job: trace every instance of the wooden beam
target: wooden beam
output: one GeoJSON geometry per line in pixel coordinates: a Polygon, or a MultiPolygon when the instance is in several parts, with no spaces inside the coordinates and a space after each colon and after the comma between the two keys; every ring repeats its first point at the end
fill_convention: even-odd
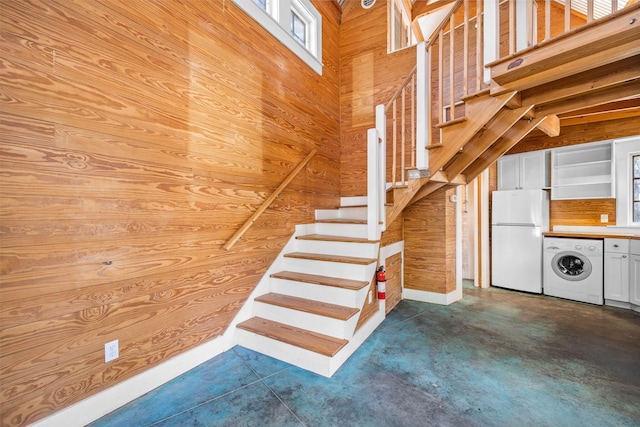
{"type": "Polygon", "coordinates": [[[492,80],[504,89],[514,89],[521,90],[537,86],[564,77],[640,54],[640,5],[633,7],[625,13],[600,20],[567,33],[546,43],[541,43],[536,49],[528,49],[518,54],[490,64],[492,71],[492,80]]]}
{"type": "Polygon", "coordinates": [[[508,130],[502,138],[494,144],[491,148],[487,150],[467,168],[464,171],[468,181],[471,181],[497,160],[501,156],[514,146],[534,129],[545,117],[540,117],[528,120],[521,120],[508,130]]]}
{"type": "Polygon", "coordinates": [[[522,102],[526,105],[533,105],[540,106],[548,103],[570,98],[590,92],[618,85],[636,79],[640,79],[640,56],[633,56],[633,57],[597,68],[566,78],[533,88],[522,92],[522,102]]]}
{"type": "Polygon", "coordinates": [[[562,117],[561,119],[561,126],[587,125],[600,122],[628,118],[637,118],[640,123],[640,107],[632,108],[594,113],[591,114],[575,115],[566,118],[562,117]]]}
{"type": "Polygon", "coordinates": [[[554,137],[560,135],[560,121],[557,115],[550,115],[545,117],[545,119],[540,122],[537,127],[550,137],[554,137]]]}
{"type": "Polygon", "coordinates": [[[457,176],[468,167],[483,153],[529,112],[534,107],[530,106],[516,110],[502,109],[496,116],[485,128],[475,136],[455,160],[445,168],[446,175],[451,178],[457,176]]]}
{"type": "Polygon", "coordinates": [[[439,0],[431,2],[426,1],[419,1],[415,2],[412,9],[413,15],[414,20],[438,11],[445,7],[446,7],[455,2],[457,0],[439,0]]]}
{"type": "Polygon", "coordinates": [[[536,107],[536,114],[542,116],[564,113],[588,107],[590,107],[636,96],[640,93],[640,80],[632,80],[623,84],[610,88],[592,93],[587,93],[580,96],[538,107],[536,107]]]}

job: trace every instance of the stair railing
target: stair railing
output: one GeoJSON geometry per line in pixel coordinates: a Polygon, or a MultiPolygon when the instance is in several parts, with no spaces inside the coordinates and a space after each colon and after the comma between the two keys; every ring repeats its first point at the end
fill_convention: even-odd
{"type": "MultiPolygon", "coordinates": [[[[592,22],[615,14],[622,9],[638,2],[638,0],[589,0],[585,2],[566,0],[562,2],[539,0],[528,1],[512,0],[501,1],[457,0],[428,40],[418,44],[416,66],[386,105],[376,107],[376,134],[370,133],[368,144],[370,150],[382,144],[386,149],[378,160],[370,160],[368,183],[384,182],[368,189],[369,198],[375,192],[376,201],[382,208],[370,206],[370,227],[375,229],[378,220],[384,221],[384,205],[387,198],[379,191],[405,186],[408,180],[407,169],[429,169],[428,151],[442,146],[441,128],[465,120],[465,100],[490,92],[490,63],[534,49],[592,22]],[[386,161],[383,166],[379,159],[386,161]]],[[[437,172],[429,171],[427,175],[437,172]]]]}
{"type": "Polygon", "coordinates": [[[241,239],[244,234],[255,222],[258,218],[271,204],[304,168],[315,154],[317,153],[317,149],[313,149],[284,180],[279,186],[246,221],[226,243],[223,247],[227,251],[241,239]]]}

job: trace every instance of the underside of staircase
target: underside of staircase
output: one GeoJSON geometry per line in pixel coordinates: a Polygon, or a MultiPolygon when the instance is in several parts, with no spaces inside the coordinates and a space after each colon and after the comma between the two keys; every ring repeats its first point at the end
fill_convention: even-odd
{"type": "MultiPolygon", "coordinates": [[[[585,109],[595,109],[640,96],[640,3],[595,25],[588,25],[579,31],[522,51],[489,65],[492,71],[491,87],[462,99],[464,117],[438,125],[441,142],[427,147],[429,172],[408,180],[406,185],[394,186],[386,196],[386,224],[392,223],[407,206],[444,187],[465,184],[471,181],[536,128],[551,136],[560,134],[562,114],[576,114],[585,109]]],[[[254,299],[252,317],[238,325],[238,344],[330,378],[384,318],[383,308],[358,327],[363,305],[370,299],[379,257],[380,241],[367,239],[367,209],[353,202],[334,210],[316,211],[316,222],[295,235],[278,261],[283,268],[269,275],[267,290],[254,299]]]]}

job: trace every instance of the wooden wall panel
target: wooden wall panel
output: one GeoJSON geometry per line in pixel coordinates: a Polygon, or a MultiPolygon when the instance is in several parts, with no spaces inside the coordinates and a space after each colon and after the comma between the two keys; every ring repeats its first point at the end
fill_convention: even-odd
{"type": "Polygon", "coordinates": [[[385,269],[387,281],[386,286],[385,313],[388,314],[402,299],[402,253],[398,253],[386,258],[385,263],[385,269]]]}
{"type": "Polygon", "coordinates": [[[387,1],[379,1],[369,9],[363,9],[358,3],[351,8],[341,24],[340,45],[340,71],[341,139],[341,196],[361,196],[366,194],[366,144],[367,130],[375,126],[375,105],[387,103],[409,74],[416,62],[415,48],[410,48],[390,54],[387,53],[387,1]]]}
{"type": "Polygon", "coordinates": [[[296,224],[313,221],[314,209],[336,207],[340,193],[340,103],[339,10],[333,2],[313,1],[323,16],[323,76],[319,76],[231,2],[143,2],[119,0],[0,0],[0,139],[0,275],[0,401],[2,426],[29,424],[222,334],[290,236],[296,224]],[[319,153],[230,252],[221,246],[314,147],[319,153]],[[103,344],[118,338],[121,358],[105,365],[103,344]]]}
{"type": "Polygon", "coordinates": [[[591,226],[616,225],[616,199],[596,199],[574,200],[550,200],[550,231],[555,226],[591,226]],[[607,214],[609,222],[604,225],[601,221],[601,214],[607,214]]]}
{"type": "Polygon", "coordinates": [[[408,207],[404,212],[405,262],[404,288],[445,294],[455,290],[455,203],[449,201],[449,197],[455,193],[455,189],[449,189],[443,188],[408,207]]]}

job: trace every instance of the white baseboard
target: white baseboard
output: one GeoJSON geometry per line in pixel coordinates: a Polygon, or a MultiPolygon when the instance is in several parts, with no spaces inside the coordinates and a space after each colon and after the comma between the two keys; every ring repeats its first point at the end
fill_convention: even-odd
{"type": "Polygon", "coordinates": [[[118,384],[51,415],[31,425],[37,427],[84,426],[94,421],[179,376],[233,347],[231,340],[223,335],[213,340],[185,352],[118,384]]]}
{"type": "Polygon", "coordinates": [[[412,300],[443,305],[449,305],[462,299],[462,288],[457,289],[454,291],[447,294],[443,294],[432,292],[404,288],[403,291],[403,299],[412,300]]]}

